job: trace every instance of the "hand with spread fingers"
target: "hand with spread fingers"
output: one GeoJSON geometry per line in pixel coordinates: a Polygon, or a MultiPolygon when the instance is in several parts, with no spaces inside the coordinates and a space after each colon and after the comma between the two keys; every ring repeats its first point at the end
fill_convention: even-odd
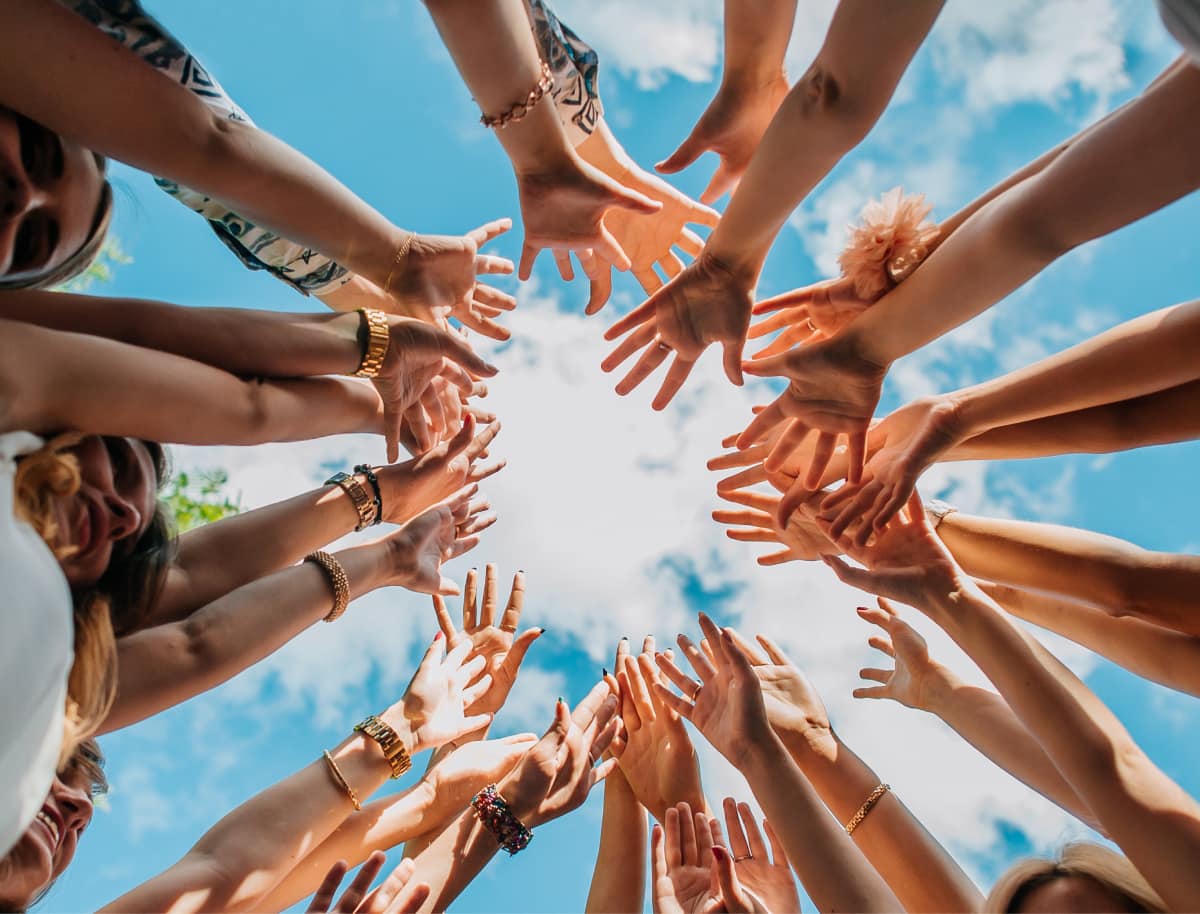
{"type": "Polygon", "coordinates": [[[625,336],[600,367],[609,373],[641,350],[642,355],[616,387],[618,395],[626,395],[641,384],[670,356],[673,360],[652,403],[654,410],[664,409],[683,386],[700,356],[710,344],[719,343],[722,348],[725,374],[733,384],[743,385],[742,356],[752,307],[753,281],[734,273],[703,251],[698,258],[642,304],[615,323],[604,335],[609,342],[625,336]]]}
{"type": "Polygon", "coordinates": [[[427,309],[425,320],[436,324],[450,317],[486,336],[501,340],[509,338],[509,332],[489,319],[515,307],[515,298],[477,281],[477,275],[512,274],[515,265],[507,258],[478,253],[481,247],[512,228],[512,219],[502,218],[485,224],[461,236],[422,235],[414,233],[406,251],[398,256],[394,272],[385,291],[404,305],[427,309]]]}
{"type": "Polygon", "coordinates": [[[483,673],[484,658],[474,657],[468,660],[471,645],[465,641],[447,653],[446,638],[439,632],[426,652],[400,703],[406,729],[411,735],[410,755],[446,744],[490,724],[491,714],[468,714],[467,709],[488,689],[490,677],[483,673]]]}
{"type": "Polygon", "coordinates": [[[655,914],[716,914],[722,912],[767,912],[767,907],[741,885],[737,864],[727,848],[721,845],[719,825],[703,812],[693,810],[687,802],[681,802],[668,808],[662,824],[655,824],[652,833],[652,903],[655,914]]]}
{"type": "Polygon", "coordinates": [[[412,859],[404,859],[392,872],[364,901],[355,914],[416,914],[427,901],[431,891],[430,885],[415,878],[416,864],[412,859]]]}
{"type": "Polygon", "coordinates": [[[572,712],[561,698],[556,702],[554,720],[544,736],[526,754],[511,773],[497,785],[497,790],[520,821],[529,829],[570,812],[582,805],[592,787],[604,779],[617,763],[615,759],[608,759],[596,765],[618,729],[619,721],[616,716],[619,705],[607,682],[599,682],[572,712]]]}
{"type": "Polygon", "coordinates": [[[840,337],[803,344],[783,354],[744,363],[745,372],[758,376],[783,376],[789,380],[789,387],[750,423],[737,439],[738,448],[747,448],[759,442],[780,425],[786,426],[763,463],[772,473],[785,465],[789,456],[813,433],[817,436],[807,473],[802,478],[806,488],[817,488],[834,453],[838,437],[844,434],[848,440],[847,477],[850,482],[860,481],[867,444],[867,433],[880,396],[886,370],[860,356],[840,337]]]}
{"type": "Polygon", "coordinates": [[[491,677],[491,686],[469,709],[471,713],[498,713],[514,684],[522,662],[529,648],[543,633],[543,628],[529,628],[517,636],[524,600],[524,572],[515,573],[507,604],[498,618],[498,573],[495,565],[489,563],[485,569],[482,603],[478,603],[478,572],[472,568],[468,573],[463,593],[462,628],[457,629],[443,599],[436,594],[433,599],[437,620],[451,647],[469,642],[473,655],[485,659],[484,669],[491,677]]]}
{"type": "Polygon", "coordinates": [[[842,277],[793,290],[758,302],[753,309],[754,316],[769,314],[773,316],[752,323],[747,337],[754,340],[780,330],[779,335],[764,348],[752,354],[751,358],[758,359],[782,353],[797,345],[833,337],[878,298],[866,301],[858,296],[852,278],[842,277]]]}
{"type": "Polygon", "coordinates": [[[677,639],[680,649],[699,678],[695,680],[683,673],[672,660],[659,653],[655,659],[663,673],[683,694],[682,699],[658,681],[653,686],[665,704],[693,723],[709,742],[736,767],[742,768],[748,755],[757,747],[774,739],[764,705],[762,691],[749,660],[735,642],[730,629],[719,629],[705,613],[699,613],[700,627],[711,648],[711,658],[682,633],[677,639]]]}
{"type": "MultiPolygon", "coordinates": [[[[713,228],[719,220],[719,214],[707,206],[694,201],[658,177],[641,169],[621,146],[605,123],[601,122],[593,133],[577,149],[580,155],[623,186],[630,188],[662,204],[660,212],[646,215],[623,209],[611,209],[604,218],[604,223],[630,259],[632,273],[647,294],[652,294],[664,284],[655,269],[656,264],[670,280],[683,271],[684,263],[674,248],[691,258],[698,256],[705,241],[687,226],[692,224],[713,228]]],[[[602,275],[596,277],[585,260],[584,267],[592,279],[592,293],[586,311],[589,315],[600,310],[606,302],[611,291],[610,265],[601,261],[602,275]]]]}
{"type": "Polygon", "coordinates": [[[433,448],[451,427],[445,416],[445,389],[433,383],[439,377],[463,394],[469,395],[475,390],[476,378],[495,376],[497,369],[478,356],[458,333],[436,327],[416,319],[391,317],[388,321],[390,338],[380,371],[372,381],[383,402],[388,463],[398,460],[402,428],[406,420],[421,452],[433,448]],[[411,408],[418,405],[424,409],[433,430],[417,422],[417,415],[411,408]]]}
{"type": "Polygon", "coordinates": [[[617,759],[621,770],[638,800],[660,823],[670,803],[683,799],[699,811],[705,808],[698,760],[692,743],[678,714],[665,705],[652,686],[659,681],[659,674],[654,664],[654,638],[647,635],[641,655],[630,656],[627,639],[622,639],[618,646],[615,668],[620,691],[622,728],[611,744],[610,750],[617,759]]]}
{"type": "MultiPolygon", "coordinates": [[[[828,536],[808,511],[797,511],[790,514],[786,526],[780,526],[778,519],[780,497],[745,489],[718,490],[719,496],[726,501],[745,506],[743,510],[716,509],[712,514],[713,520],[729,526],[725,533],[732,540],[776,544],[784,548],[758,556],[757,563],[764,566],[781,564],[790,561],[815,561],[825,554],[840,554],[841,550],[828,536]]],[[[807,492],[808,502],[815,508],[825,496],[823,489],[815,492],[807,492]]]]}
{"type": "Polygon", "coordinates": [[[955,678],[948,670],[930,658],[926,641],[916,630],[903,620],[889,601],[879,597],[877,608],[858,607],[859,617],[883,630],[883,636],[872,635],[868,640],[869,645],[893,660],[893,670],[869,668],[860,669],[860,678],[880,684],[856,688],[853,693],[854,698],[891,699],[916,710],[929,710],[933,704],[930,698],[932,692],[954,682],[955,678]]]}
{"type": "Polygon", "coordinates": [[[767,83],[743,87],[735,83],[724,82],[688,136],[670,156],[657,164],[655,169],[664,173],[675,173],[688,167],[707,151],[715,152],[721,160],[700,200],[709,205],[736,188],[764,134],[789,90],[786,77],[781,71],[773,75],[767,83]]]}
{"type": "Polygon", "coordinates": [[[362,865],[353,880],[335,904],[334,897],[341,883],[348,871],[348,867],[345,861],[339,861],[332,866],[313,896],[309,906],[306,910],[308,914],[353,914],[358,911],[375,878],[381,870],[386,860],[386,853],[378,850],[373,852],[362,865]]]}
{"type": "MultiPolygon", "coordinates": [[[[425,812],[425,820],[432,823],[446,823],[468,806],[473,796],[489,784],[497,783],[509,774],[538,740],[537,734],[523,733],[498,739],[455,742],[444,747],[420,781],[432,802],[425,812]]],[[[476,701],[466,712],[473,714],[480,701],[476,701]]]]}
{"type": "Polygon", "coordinates": [[[914,493],[909,499],[905,511],[896,517],[866,545],[860,546],[844,535],[838,542],[848,556],[866,567],[858,568],[833,555],[822,558],[843,582],[870,593],[917,607],[928,614],[938,613],[959,594],[976,586],[958,565],[932,528],[918,494],[914,493]]]}
{"type": "Polygon", "coordinates": [[[489,447],[501,428],[497,420],[480,429],[474,417],[468,414],[454,437],[420,456],[403,462],[374,468],[380,486],[384,512],[383,521],[390,523],[403,523],[465,486],[478,483],[503,469],[507,462],[502,460],[486,465],[479,464],[487,455],[489,447]]]}
{"type": "Polygon", "coordinates": [[[777,836],[767,819],[762,820],[763,829],[770,844],[770,853],[748,804],[738,803],[730,796],[723,800],[723,811],[728,839],[728,848],[735,866],[737,878],[747,891],[761,901],[763,909],[773,912],[799,912],[801,908],[795,881],[787,857],[777,836]]]}
{"type": "Polygon", "coordinates": [[[399,529],[379,541],[389,546],[391,577],[388,583],[421,593],[442,594],[455,594],[459,592],[456,584],[441,574],[442,564],[474,548],[479,542],[479,534],[496,522],[496,515],[486,512],[489,506],[486,500],[471,501],[479,487],[472,483],[411,520],[399,529]]]}
{"type": "Polygon", "coordinates": [[[827,498],[820,513],[821,518],[830,522],[833,536],[838,537],[853,529],[856,545],[864,545],[871,535],[883,529],[911,496],[922,473],[966,437],[956,428],[956,411],[953,402],[944,397],[929,397],[916,400],[885,417],[872,431],[871,437],[878,443],[866,463],[862,480],[856,484],[848,484],[827,498]]]}

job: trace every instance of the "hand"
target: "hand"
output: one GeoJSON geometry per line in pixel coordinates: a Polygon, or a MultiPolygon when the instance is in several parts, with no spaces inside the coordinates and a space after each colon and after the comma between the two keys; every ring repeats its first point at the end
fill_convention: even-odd
{"type": "Polygon", "coordinates": [[[742,385],[742,357],[752,304],[752,286],[702,251],[698,259],[639,306],[615,323],[604,335],[608,341],[629,333],[602,363],[602,369],[609,373],[640,349],[644,350],[640,359],[616,387],[618,394],[625,395],[638,386],[674,351],[675,357],[652,404],[655,410],[663,410],[683,385],[701,354],[712,343],[721,343],[726,375],[736,385],[742,385]]]}
{"type": "Polygon", "coordinates": [[[683,799],[699,811],[705,808],[699,765],[693,745],[678,714],[665,705],[651,686],[660,679],[653,660],[654,639],[648,636],[637,659],[630,656],[626,638],[619,643],[615,668],[620,690],[622,728],[614,738],[610,748],[637,799],[660,823],[671,802],[683,799]]]}
{"type": "Polygon", "coordinates": [[[783,353],[794,346],[834,336],[883,295],[867,300],[858,297],[852,279],[842,277],[801,288],[761,301],[754,306],[753,315],[779,313],[751,325],[747,338],[758,338],[782,329],[779,336],[763,349],[753,354],[751,358],[756,359],[783,353]]]}
{"type": "Polygon", "coordinates": [[[712,834],[708,817],[702,812],[693,813],[688,803],[680,803],[667,808],[662,825],[655,824],[652,833],[652,892],[653,910],[658,914],[707,914],[724,910],[714,867],[712,834]]]}
{"type": "Polygon", "coordinates": [[[711,647],[712,658],[707,657],[684,634],[678,636],[678,644],[700,679],[699,683],[686,675],[670,660],[660,653],[655,657],[659,667],[670,681],[680,688],[685,697],[681,699],[657,681],[653,686],[665,704],[692,722],[707,740],[739,770],[743,768],[749,754],[758,750],[764,742],[774,738],[764,705],[762,692],[749,660],[734,641],[730,629],[719,629],[706,614],[699,613],[700,626],[711,647]]]}
{"type": "Polygon", "coordinates": [[[416,914],[428,899],[431,891],[429,884],[412,880],[417,866],[412,858],[402,861],[392,872],[383,883],[370,894],[359,908],[356,914],[416,914]]]}
{"type": "MultiPolygon", "coordinates": [[[[393,464],[398,459],[402,424],[410,408],[419,404],[432,416],[444,416],[439,387],[431,383],[440,376],[464,393],[471,394],[476,386],[474,377],[492,377],[498,370],[476,355],[460,335],[410,318],[390,317],[390,343],[379,375],[372,380],[383,402],[388,461],[393,464]]],[[[436,445],[437,440],[418,428],[413,428],[423,451],[436,445]]],[[[434,428],[439,435],[443,428],[434,428]]]]}
{"type": "Polygon", "coordinates": [[[867,567],[857,568],[834,556],[823,556],[824,560],[842,581],[867,592],[914,606],[932,616],[941,624],[953,619],[957,597],[965,590],[974,586],[936,535],[926,516],[919,496],[914,492],[907,505],[907,516],[900,515],[871,542],[861,547],[846,537],[838,541],[848,556],[867,567]]]}
{"type": "Polygon", "coordinates": [[[631,260],[604,224],[604,214],[615,208],[642,214],[652,214],[661,210],[661,204],[640,193],[624,187],[572,153],[572,161],[564,167],[541,173],[517,174],[518,186],[525,233],[518,278],[525,281],[530,277],[535,259],[541,249],[547,248],[559,253],[557,259],[565,280],[572,278],[568,258],[561,256],[573,251],[623,270],[630,269],[631,260]]]}
{"type": "Polygon", "coordinates": [[[467,715],[466,710],[489,687],[490,679],[486,674],[477,680],[484,667],[484,658],[476,657],[464,663],[470,651],[470,642],[464,642],[446,653],[446,641],[440,630],[425,654],[400,702],[388,709],[383,718],[399,735],[409,734],[408,747],[410,755],[445,744],[490,724],[491,714],[467,715]]]}
{"type": "Polygon", "coordinates": [[[479,542],[479,534],[496,522],[496,515],[483,513],[489,506],[485,500],[471,502],[469,498],[477,492],[479,486],[471,484],[423,513],[378,542],[388,548],[388,569],[387,584],[401,586],[420,593],[458,594],[458,586],[440,573],[442,564],[474,548],[479,542]]]}
{"type": "Polygon", "coordinates": [[[892,658],[895,669],[887,670],[868,668],[860,670],[859,677],[882,684],[854,689],[854,698],[891,699],[913,709],[930,711],[934,693],[953,681],[953,674],[930,658],[926,640],[899,616],[893,606],[886,599],[878,598],[878,608],[859,607],[857,611],[861,618],[883,629],[886,637],[871,636],[868,641],[870,646],[892,658]]]}
{"type": "MultiPolygon", "coordinates": [[[[790,561],[815,561],[825,554],[840,554],[841,550],[830,538],[807,511],[798,511],[790,515],[785,527],[780,526],[777,519],[780,497],[744,489],[722,491],[718,489],[719,496],[729,502],[746,506],[747,510],[717,510],[711,515],[715,521],[732,526],[725,533],[730,539],[746,542],[761,542],[782,545],[784,549],[758,556],[757,563],[764,566],[780,564],[790,561]]],[[[824,490],[806,493],[814,506],[819,504],[826,494],[824,490]]]]}
{"type": "Polygon", "coordinates": [[[748,87],[744,90],[723,84],[689,135],[673,154],[655,166],[659,172],[674,173],[687,167],[706,151],[716,152],[720,158],[720,164],[700,198],[702,202],[711,204],[728,191],[732,191],[745,171],[762,137],[789,89],[786,78],[782,72],[765,85],[748,87]]]}
{"type": "Polygon", "coordinates": [[[510,229],[513,221],[506,218],[490,222],[462,236],[414,235],[409,251],[399,265],[387,291],[401,302],[414,302],[427,309],[423,319],[436,325],[450,316],[481,334],[499,340],[506,340],[511,333],[490,319],[515,307],[515,298],[476,281],[477,274],[512,274],[514,264],[505,258],[477,253],[479,248],[510,229]]]}
{"type": "Polygon", "coordinates": [[[832,535],[839,538],[851,527],[857,527],[854,538],[857,545],[864,545],[872,534],[881,531],[912,495],[921,474],[967,436],[959,428],[957,406],[947,396],[921,398],[895,411],[881,421],[871,434],[882,443],[865,464],[862,482],[845,485],[826,499],[820,512],[821,518],[830,522],[832,535]]]}
{"type": "Polygon", "coordinates": [[[737,440],[737,447],[746,448],[756,443],[776,426],[791,420],[764,462],[767,471],[777,470],[813,430],[819,433],[803,484],[811,489],[817,487],[834,452],[838,436],[845,433],[848,440],[847,479],[852,482],[860,481],[865,457],[867,431],[880,396],[886,368],[875,365],[858,355],[843,336],[802,345],[784,354],[743,364],[744,371],[757,376],[784,376],[790,380],[787,390],[755,418],[737,440]]]}
{"type": "MultiPolygon", "coordinates": [[[[608,130],[602,126],[578,147],[579,154],[617,182],[661,203],[664,208],[654,215],[639,215],[626,210],[612,209],[604,218],[604,224],[630,258],[632,273],[648,295],[653,293],[664,284],[654,268],[656,264],[671,279],[685,268],[672,246],[693,258],[703,249],[703,239],[686,226],[691,223],[715,228],[720,215],[710,208],[692,200],[661,179],[641,169],[628,155],[608,130]]],[[[599,311],[607,301],[611,291],[611,270],[606,262],[597,277],[588,271],[592,279],[592,293],[586,309],[587,315],[599,311]]]]}
{"type": "Polygon", "coordinates": [[[764,818],[762,824],[771,848],[770,855],[748,804],[736,802],[728,796],[723,802],[724,818],[729,837],[728,849],[732,854],[731,867],[736,864],[736,876],[740,883],[761,902],[763,909],[774,912],[800,912],[801,906],[794,878],[785,852],[769,821],[764,818]]]}
{"type": "Polygon", "coordinates": [[[439,625],[452,649],[463,642],[470,643],[473,655],[483,657],[485,661],[485,670],[491,677],[491,686],[467,711],[472,714],[485,713],[495,714],[500,710],[513,686],[527,650],[543,632],[543,628],[531,628],[516,636],[524,602],[524,573],[519,571],[514,577],[506,607],[498,622],[496,617],[497,597],[496,565],[486,565],[482,607],[477,610],[477,573],[474,568],[469,571],[465,585],[462,612],[462,631],[457,629],[441,596],[434,596],[434,607],[439,625]]]}
{"type": "Polygon", "coordinates": [[[349,868],[345,861],[337,861],[330,869],[315,893],[307,910],[308,914],[328,914],[333,911],[339,914],[352,914],[358,910],[371,885],[386,860],[386,853],[376,849],[368,858],[335,906],[334,896],[349,868]]]}
{"type": "Polygon", "coordinates": [[[583,804],[591,788],[602,780],[617,764],[616,759],[609,759],[596,766],[596,762],[610,743],[617,729],[617,699],[606,682],[599,682],[572,713],[561,699],[556,703],[554,721],[544,736],[522,759],[515,770],[498,785],[498,790],[525,826],[532,828],[565,814],[583,804]]]}
{"type": "Polygon", "coordinates": [[[468,414],[454,438],[437,446],[421,456],[404,462],[374,468],[380,485],[384,512],[383,520],[388,523],[402,524],[465,486],[478,483],[504,468],[507,461],[501,460],[486,466],[477,465],[479,461],[487,456],[488,449],[501,427],[499,422],[492,422],[476,435],[477,425],[474,417],[468,414]]]}
{"type": "Polygon", "coordinates": [[[535,734],[525,733],[494,740],[484,740],[465,742],[450,749],[427,770],[422,778],[422,783],[431,799],[431,805],[426,814],[426,821],[440,823],[448,821],[467,807],[474,796],[489,784],[497,783],[507,776],[539,739],[535,734]]]}

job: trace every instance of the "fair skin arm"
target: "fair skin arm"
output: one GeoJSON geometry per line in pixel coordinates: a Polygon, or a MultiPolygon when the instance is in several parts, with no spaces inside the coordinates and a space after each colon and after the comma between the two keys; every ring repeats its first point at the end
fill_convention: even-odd
{"type": "Polygon", "coordinates": [[[918,498],[910,500],[908,518],[894,523],[872,545],[851,554],[868,567],[862,570],[835,559],[826,560],[845,582],[917,606],[938,624],[969,654],[1040,743],[1057,768],[1094,813],[1100,824],[1172,910],[1190,910],[1200,905],[1200,874],[1193,865],[1200,848],[1200,806],[1143,753],[1114,714],[1072,673],[1015,623],[960,569],[932,531],[918,498]]]}
{"type": "Polygon", "coordinates": [[[1200,556],[1153,552],[1120,539],[1080,529],[1049,524],[975,516],[955,511],[944,516],[936,531],[962,568],[974,577],[1033,591],[1048,591],[1091,606],[1111,616],[1131,616],[1190,635],[1200,635],[1200,620],[1197,616],[1195,596],[1200,579],[1200,556]]]}
{"type": "Polygon", "coordinates": [[[901,903],[822,802],[769,723],[759,683],[748,658],[734,642],[731,630],[719,630],[709,618],[701,613],[701,628],[711,647],[711,660],[682,634],[677,643],[701,679],[694,681],[660,653],[657,659],[662,672],[689,698],[680,698],[659,683],[653,685],[665,702],[694,725],[746,778],[767,818],[774,824],[784,851],[816,907],[824,911],[896,911],[901,903]]]}
{"type": "Polygon", "coordinates": [[[1102,655],[1137,675],[1170,688],[1200,697],[1200,637],[1169,629],[1145,620],[1136,618],[1116,618],[1104,608],[1001,584],[978,582],[981,589],[1013,615],[1057,633],[1102,655]]]}
{"type": "Polygon", "coordinates": [[[51,331],[25,324],[0,321],[0,428],[49,432],[64,428],[182,444],[254,444],[272,441],[304,440],[332,434],[381,431],[380,401],[373,389],[347,379],[325,378],[278,381],[245,381],[220,370],[179,357],[84,335],[51,331]],[[146,392],[154,391],[156,409],[146,410],[146,392]],[[56,365],[52,377],[45,372],[45,365],[56,365]]]}
{"type": "MultiPolygon", "coordinates": [[[[734,633],[734,640],[749,660],[759,681],[770,724],[796,764],[834,816],[842,822],[849,821],[883,779],[835,733],[819,695],[797,667],[771,639],[759,635],[757,648],[734,633]]],[[[874,868],[882,876],[907,911],[978,911],[983,898],[968,876],[892,790],[884,794],[854,832],[852,839],[874,868]]]]}
{"type": "Polygon", "coordinates": [[[646,813],[618,767],[605,779],[603,811],[599,845],[585,908],[586,914],[608,914],[612,912],[641,912],[645,892],[647,843],[646,813]]]}
{"type": "MultiPolygon", "coordinates": [[[[107,906],[107,911],[160,910],[173,912],[261,910],[260,902],[312,848],[317,847],[342,823],[353,808],[346,792],[335,782],[324,758],[318,760],[248,801],[221,820],[175,865],[107,906]]],[[[464,692],[463,686],[480,671],[481,663],[462,664],[466,649],[445,653],[445,640],[439,635],[430,646],[404,698],[379,716],[396,731],[411,754],[445,742],[487,721],[465,717],[463,711],[477,685],[464,692]]],[[[369,796],[387,780],[392,772],[377,743],[357,733],[331,752],[346,781],[360,797],[369,796]]]]}
{"type": "Polygon", "coordinates": [[[854,697],[868,699],[892,699],[908,707],[934,714],[989,760],[1038,793],[1093,828],[1101,828],[1095,816],[1061,774],[1029,730],[1000,696],[990,690],[965,684],[946,667],[931,659],[924,639],[901,618],[887,601],[880,600],[879,608],[858,608],[860,617],[882,629],[884,636],[872,636],[868,643],[894,661],[893,670],[868,668],[859,672],[863,678],[876,684],[855,689],[854,697]]]}
{"type": "MultiPolygon", "coordinates": [[[[131,725],[216,687],[270,654],[328,614],[333,605],[329,577],[316,563],[304,562],[241,587],[175,623],[151,627],[117,640],[119,679],[115,702],[99,732],[109,732],[131,725]]],[[[352,600],[383,586],[400,586],[419,591],[453,586],[440,578],[440,563],[470,550],[478,541],[477,534],[495,519],[481,514],[485,503],[470,504],[470,488],[377,542],[341,551],[335,555],[347,575],[352,600]]]]}

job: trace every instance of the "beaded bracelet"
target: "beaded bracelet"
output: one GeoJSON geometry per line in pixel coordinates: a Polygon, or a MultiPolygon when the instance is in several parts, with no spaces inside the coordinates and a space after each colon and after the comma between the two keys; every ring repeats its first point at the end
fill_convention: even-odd
{"type": "Polygon", "coordinates": [[[383,519],[383,503],[380,484],[376,474],[370,465],[364,464],[359,464],[354,467],[355,473],[360,473],[365,476],[373,492],[376,511],[372,525],[377,525],[381,523],[383,519]]]}
{"type": "Polygon", "coordinates": [[[306,555],[304,562],[312,562],[322,569],[333,591],[334,598],[332,610],[323,618],[326,623],[335,621],[344,613],[349,603],[350,593],[348,577],[343,567],[336,557],[322,550],[318,550],[306,555]]]}
{"type": "Polygon", "coordinates": [[[533,834],[513,813],[510,806],[498,792],[495,784],[490,784],[479,792],[473,799],[471,804],[482,824],[495,835],[499,844],[509,855],[513,855],[527,847],[532,839],[533,834]]]}

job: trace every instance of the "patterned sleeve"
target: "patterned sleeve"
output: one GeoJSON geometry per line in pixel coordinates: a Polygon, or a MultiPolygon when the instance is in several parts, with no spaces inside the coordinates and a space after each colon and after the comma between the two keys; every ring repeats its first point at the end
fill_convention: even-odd
{"type": "MultiPolygon", "coordinates": [[[[168,180],[155,178],[157,185],[185,206],[204,217],[218,238],[250,269],[265,270],[307,295],[331,292],[353,277],[346,268],[308,247],[294,243],[242,217],[208,196],[168,180]]],[[[251,119],[228,95],[218,82],[184,46],[142,9],[140,0],[70,0],[74,10],[160,72],[187,88],[213,110],[231,120],[252,124],[251,119]]]]}
{"type": "Polygon", "coordinates": [[[553,98],[558,115],[573,145],[578,146],[594,131],[604,114],[598,88],[598,54],[560,20],[543,0],[529,0],[535,36],[543,58],[549,65],[554,78],[553,98]]]}

